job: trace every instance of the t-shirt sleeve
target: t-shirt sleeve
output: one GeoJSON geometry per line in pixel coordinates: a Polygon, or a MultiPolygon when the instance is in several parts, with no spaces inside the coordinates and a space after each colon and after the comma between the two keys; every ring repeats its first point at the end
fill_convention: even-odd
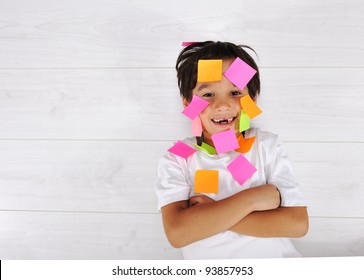
{"type": "Polygon", "coordinates": [[[269,152],[269,163],[267,166],[268,183],[275,185],[280,190],[282,200],[280,204],[284,207],[297,206],[305,206],[307,205],[305,200],[300,192],[298,182],[294,173],[290,162],[288,158],[287,151],[283,146],[278,140],[276,135],[270,143],[269,152]]]}
{"type": "Polygon", "coordinates": [[[158,208],[159,210],[164,206],[171,203],[179,201],[188,200],[191,188],[190,184],[188,184],[187,179],[186,168],[183,168],[186,164],[185,160],[174,155],[168,152],[167,154],[159,158],[157,166],[157,179],[155,187],[155,191],[158,201],[158,208]]]}

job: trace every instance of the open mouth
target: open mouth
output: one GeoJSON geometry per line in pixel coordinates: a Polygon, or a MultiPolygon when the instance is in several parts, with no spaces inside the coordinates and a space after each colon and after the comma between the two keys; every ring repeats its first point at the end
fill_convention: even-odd
{"type": "Polygon", "coordinates": [[[228,125],[233,122],[236,118],[237,117],[233,117],[229,118],[225,118],[217,119],[218,118],[211,119],[212,122],[217,124],[224,125],[228,125]]]}

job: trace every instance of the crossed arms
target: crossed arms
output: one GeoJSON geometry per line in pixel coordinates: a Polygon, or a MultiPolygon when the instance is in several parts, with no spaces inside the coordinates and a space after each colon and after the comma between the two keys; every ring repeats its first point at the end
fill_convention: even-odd
{"type": "Polygon", "coordinates": [[[275,186],[271,184],[267,184],[247,189],[219,201],[215,201],[205,196],[198,196],[192,197],[188,200],[175,202],[162,207],[162,214],[164,229],[167,237],[172,246],[178,248],[183,247],[194,242],[217,234],[223,231],[229,230],[243,234],[258,237],[302,237],[308,232],[308,217],[306,207],[279,207],[280,201],[280,196],[279,192],[275,186]]]}

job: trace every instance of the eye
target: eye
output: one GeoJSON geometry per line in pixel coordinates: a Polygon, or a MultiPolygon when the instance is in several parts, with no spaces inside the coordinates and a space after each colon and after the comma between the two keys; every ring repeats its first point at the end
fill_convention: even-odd
{"type": "Polygon", "coordinates": [[[234,96],[238,96],[242,94],[242,93],[238,91],[235,91],[231,92],[231,95],[234,96]]]}
{"type": "Polygon", "coordinates": [[[213,97],[213,94],[211,93],[207,93],[203,94],[203,97],[213,97]]]}

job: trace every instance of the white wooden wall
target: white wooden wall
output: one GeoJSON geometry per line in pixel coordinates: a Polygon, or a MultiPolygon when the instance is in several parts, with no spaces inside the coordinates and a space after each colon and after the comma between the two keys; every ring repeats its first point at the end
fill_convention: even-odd
{"type": "Polygon", "coordinates": [[[180,259],[182,254],[170,246],[165,238],[153,191],[157,158],[175,141],[190,134],[190,122],[178,112],[182,111],[173,67],[183,41],[223,40],[251,45],[257,51],[262,74],[262,92],[259,104],[264,113],[255,121],[256,125],[280,135],[288,150],[303,192],[309,203],[310,230],[306,238],[293,240],[304,256],[364,256],[364,21],[364,2],[357,0],[256,1],[252,0],[197,1],[137,0],[0,0],[0,259],[180,259]]]}

